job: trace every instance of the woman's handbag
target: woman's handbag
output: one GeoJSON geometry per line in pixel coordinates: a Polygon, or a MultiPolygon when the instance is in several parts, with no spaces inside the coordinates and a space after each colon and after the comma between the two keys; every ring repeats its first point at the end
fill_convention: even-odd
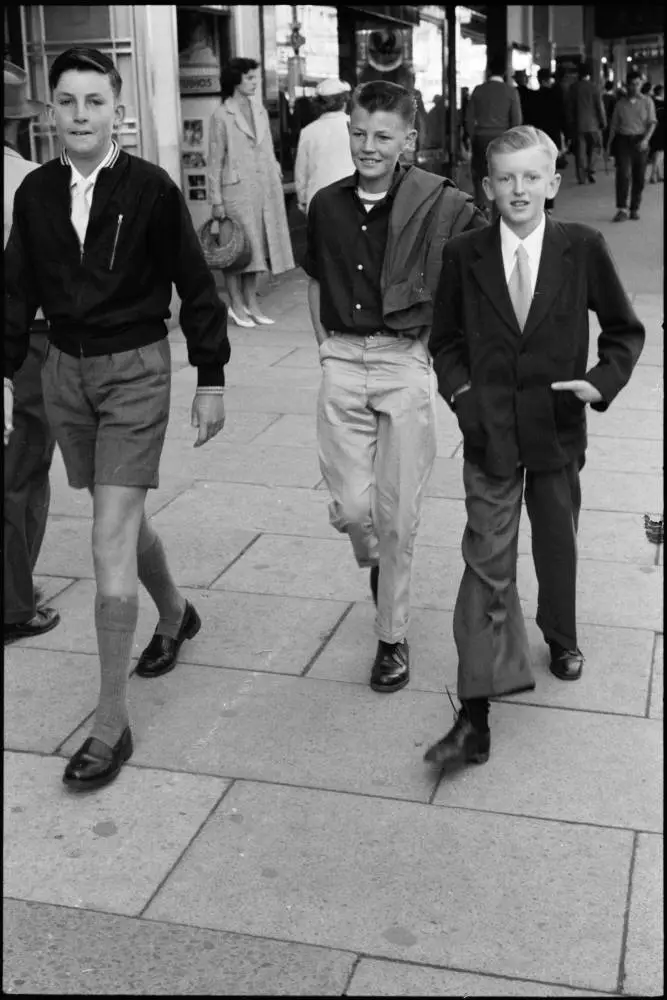
{"type": "Polygon", "coordinates": [[[236,220],[226,216],[223,220],[209,219],[199,228],[198,235],[205,259],[209,267],[233,273],[242,270],[249,264],[252,257],[252,248],[242,225],[236,220]]]}

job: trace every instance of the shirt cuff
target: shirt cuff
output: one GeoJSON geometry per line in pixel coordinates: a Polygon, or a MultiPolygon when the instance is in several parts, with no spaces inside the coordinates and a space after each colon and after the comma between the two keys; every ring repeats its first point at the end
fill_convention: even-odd
{"type": "Polygon", "coordinates": [[[198,374],[197,384],[198,388],[211,387],[225,386],[224,366],[220,365],[206,365],[197,368],[198,374]]]}

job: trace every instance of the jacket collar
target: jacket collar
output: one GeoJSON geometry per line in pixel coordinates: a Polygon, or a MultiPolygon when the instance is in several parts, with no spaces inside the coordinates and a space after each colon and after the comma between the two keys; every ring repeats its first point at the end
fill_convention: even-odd
{"type": "Polygon", "coordinates": [[[523,332],[519,328],[509,294],[502,259],[499,221],[485,229],[479,230],[475,240],[474,249],[477,259],[471,267],[478,284],[505,323],[516,333],[526,339],[547,316],[563,284],[569,277],[573,262],[568,252],[572,243],[563,226],[547,217],[537,280],[531,306],[523,332]]]}
{"type": "MultiPolygon", "coordinates": [[[[112,139],[112,144],[109,151],[97,169],[111,169],[117,162],[120,156],[120,148],[115,139],[112,139]]],[[[68,166],[72,169],[76,169],[70,159],[67,150],[63,148],[60,155],[60,161],[64,166],[68,166]]]]}
{"type": "Polygon", "coordinates": [[[238,100],[234,96],[227,98],[224,102],[224,106],[228,113],[232,115],[238,128],[250,138],[254,140],[256,144],[260,144],[268,127],[268,117],[263,114],[263,106],[257,102],[251,102],[254,122],[256,132],[254,132],[250,123],[248,123],[238,100]]]}

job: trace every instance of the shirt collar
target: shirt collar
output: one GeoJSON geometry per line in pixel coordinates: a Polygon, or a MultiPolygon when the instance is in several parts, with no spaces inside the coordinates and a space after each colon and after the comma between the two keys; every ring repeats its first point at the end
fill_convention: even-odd
{"type": "MultiPolygon", "coordinates": [[[[396,192],[398,186],[407,172],[407,166],[397,163],[391,185],[387,193],[387,198],[393,198],[396,192]]],[[[358,170],[353,174],[339,182],[340,186],[344,188],[350,188],[354,190],[358,187],[359,177],[358,170]]]]}
{"type": "Polygon", "coordinates": [[[71,167],[71,174],[70,187],[83,183],[85,185],[95,184],[101,170],[105,168],[111,168],[117,161],[120,152],[119,147],[116,141],[112,140],[111,146],[108,152],[102,161],[88,177],[83,177],[71,161],[66,150],[63,149],[61,156],[61,162],[71,167]]]}
{"type": "Polygon", "coordinates": [[[531,262],[539,261],[546,225],[546,216],[544,212],[541,221],[534,231],[527,237],[523,241],[513,232],[501,217],[500,224],[501,247],[504,254],[513,259],[519,244],[523,244],[531,262]]]}

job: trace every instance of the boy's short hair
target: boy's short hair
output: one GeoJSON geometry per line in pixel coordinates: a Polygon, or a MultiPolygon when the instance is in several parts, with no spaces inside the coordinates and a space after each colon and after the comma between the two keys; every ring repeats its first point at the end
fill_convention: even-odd
{"type": "Polygon", "coordinates": [[[224,99],[233,95],[235,89],[241,82],[243,77],[250,72],[259,68],[259,64],[256,60],[249,58],[238,57],[230,60],[222,69],[220,77],[221,87],[221,94],[224,99]]]}
{"type": "Polygon", "coordinates": [[[633,80],[641,79],[642,75],[638,70],[632,70],[627,73],[626,80],[626,84],[635,81],[633,80]]]}
{"type": "Polygon", "coordinates": [[[115,98],[119,98],[122,87],[122,79],[115,65],[109,56],[96,49],[87,47],[71,47],[56,57],[50,69],[48,79],[51,92],[55,90],[62,74],[73,69],[82,72],[94,71],[109,77],[112,90],[115,98]]]}
{"type": "Polygon", "coordinates": [[[553,162],[554,168],[559,154],[557,146],[545,132],[532,126],[523,125],[512,128],[506,131],[500,136],[491,141],[487,147],[486,156],[489,173],[491,172],[493,155],[514,152],[520,150],[538,147],[542,149],[549,155],[553,162]]]}
{"type": "Polygon", "coordinates": [[[372,81],[356,86],[351,99],[351,111],[358,107],[366,111],[370,114],[380,111],[397,113],[410,129],[414,126],[417,109],[414,97],[406,88],[388,81],[372,81]]]}

